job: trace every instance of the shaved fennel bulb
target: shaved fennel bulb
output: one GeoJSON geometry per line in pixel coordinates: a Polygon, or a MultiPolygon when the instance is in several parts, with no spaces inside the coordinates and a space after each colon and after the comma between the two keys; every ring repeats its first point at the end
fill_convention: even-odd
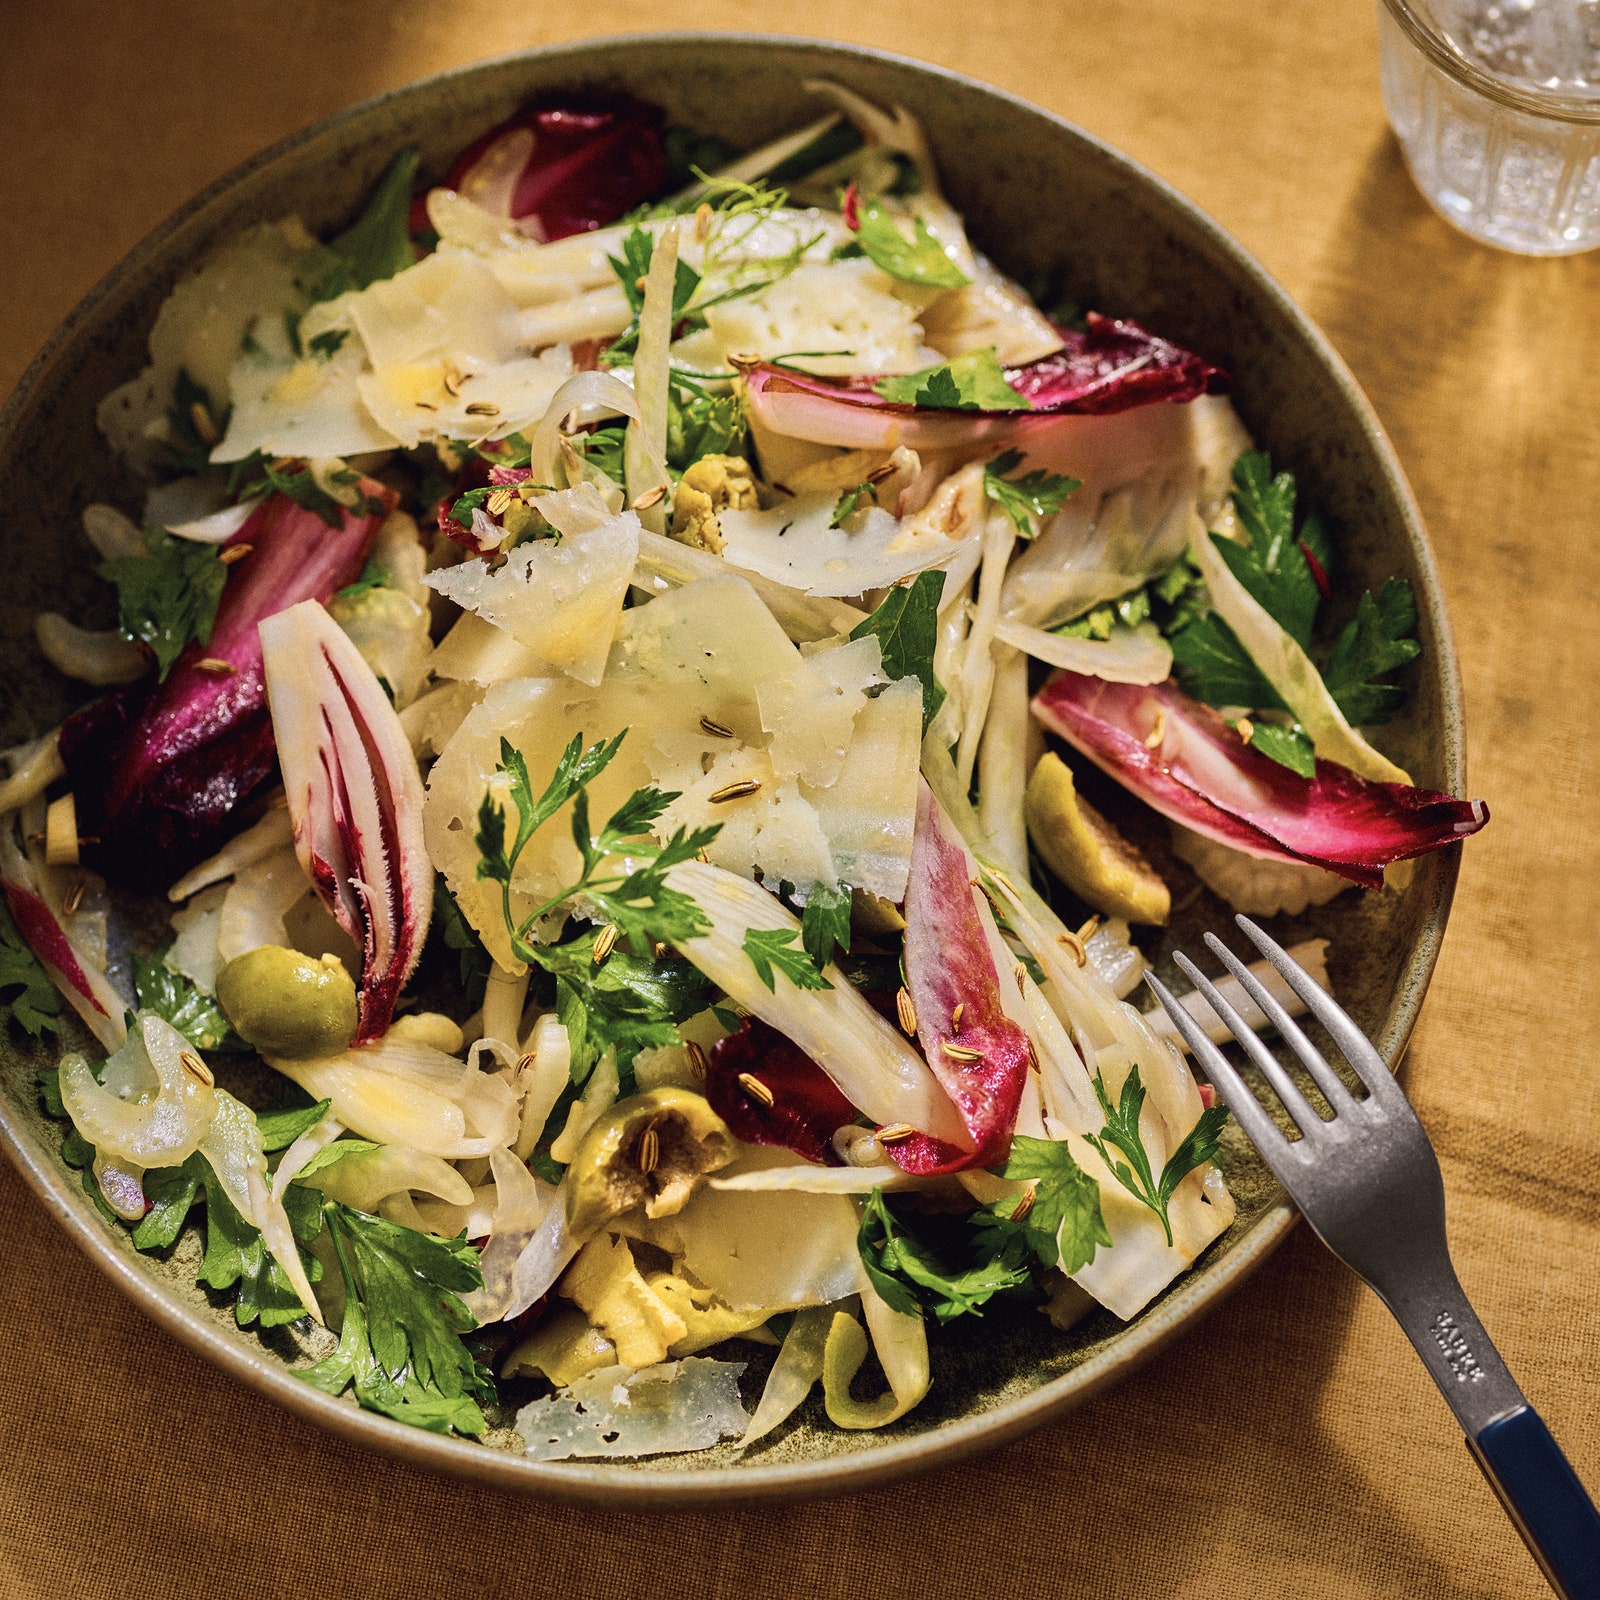
{"type": "Polygon", "coordinates": [[[683,944],[682,953],[742,1007],[787,1035],[828,1074],[851,1101],[880,1124],[902,1123],[967,1149],[972,1141],[956,1110],[920,1056],[866,1002],[831,963],[825,974],[831,986],[825,990],[800,989],[775,968],[771,990],[760,979],[742,942],[749,931],[791,930],[798,941],[799,923],[771,894],[742,877],[696,861],[669,868],[667,883],[693,900],[712,924],[710,933],[683,944]]]}

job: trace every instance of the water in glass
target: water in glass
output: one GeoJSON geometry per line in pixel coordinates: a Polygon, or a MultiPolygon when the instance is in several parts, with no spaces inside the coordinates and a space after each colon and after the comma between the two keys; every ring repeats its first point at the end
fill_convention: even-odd
{"type": "MultiPolygon", "coordinates": [[[[1379,14],[1383,92],[1386,108],[1418,187],[1447,219],[1477,239],[1525,254],[1567,254],[1600,246],[1600,122],[1578,121],[1554,106],[1543,116],[1497,102],[1470,84],[1470,73],[1453,75],[1427,57],[1381,0],[1379,14]]],[[[1600,0],[1412,0],[1412,8],[1468,62],[1516,90],[1588,101],[1600,112],[1600,0]]]]}

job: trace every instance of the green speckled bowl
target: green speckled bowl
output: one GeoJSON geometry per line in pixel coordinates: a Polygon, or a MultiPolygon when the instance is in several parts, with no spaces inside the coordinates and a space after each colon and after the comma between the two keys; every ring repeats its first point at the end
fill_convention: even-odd
{"type": "MultiPolygon", "coordinates": [[[[1418,592],[1424,648],[1406,714],[1385,736],[1391,752],[1427,787],[1463,793],[1463,739],[1456,667],[1432,557],[1398,464],[1372,410],[1327,342],[1252,259],[1188,202],[1124,157],[1053,115],[953,73],[868,50],[778,38],[672,33],[560,46],[453,72],[366,103],[287,140],[214,185],[165,223],[89,294],[31,366],[0,418],[0,504],[7,508],[10,573],[0,611],[0,745],[52,727],[79,697],[37,655],[29,621],[43,607],[110,620],[109,598],[93,575],[77,516],[86,501],[136,497],[115,475],[93,421],[97,399],[141,366],[152,317],[177,277],[210,247],[246,225],[297,211],[317,231],[345,220],[399,145],[420,145],[426,176],[441,176],[455,152],[538,90],[618,87],[665,106],[670,118],[749,147],[819,114],[801,82],[827,74],[880,101],[905,103],[924,121],[948,189],[977,243],[1019,278],[1045,268],[1063,271],[1072,299],[1137,320],[1228,368],[1245,423],[1278,460],[1292,467],[1336,534],[1350,590],[1401,573],[1418,592]]],[[[1230,1292],[1286,1237],[1295,1213],[1236,1131],[1223,1152],[1238,1220],[1192,1271],[1128,1325],[1099,1310],[1062,1336],[1030,1309],[995,1309],[935,1334],[931,1395],[908,1419],[880,1433],[832,1430],[815,1397],[790,1425],[742,1459],[732,1447],[632,1465],[527,1462],[507,1426],[481,1444],[428,1435],[324,1396],[290,1375],[294,1341],[243,1334],[194,1282],[193,1242],[165,1263],[139,1254],[94,1212],[35,1099],[34,1073],[55,1051],[0,1034],[0,1138],[74,1242],[160,1324],[234,1374],[315,1422],[419,1463],[549,1495],[635,1505],[681,1505],[845,1491],[958,1459],[1060,1415],[1137,1366],[1230,1292]]],[[[1458,868],[1455,851],[1424,860],[1404,894],[1350,895],[1277,931],[1328,936],[1334,987],[1394,1064],[1415,1022],[1440,945],[1458,868]]],[[[1187,906],[1166,933],[1162,954],[1226,922],[1226,908],[1207,894],[1186,897],[1187,874],[1150,839],[1187,906]]],[[[118,946],[157,931],[153,912],[125,907],[118,946]]],[[[760,1380],[771,1353],[748,1345],[747,1391],[760,1380]]]]}

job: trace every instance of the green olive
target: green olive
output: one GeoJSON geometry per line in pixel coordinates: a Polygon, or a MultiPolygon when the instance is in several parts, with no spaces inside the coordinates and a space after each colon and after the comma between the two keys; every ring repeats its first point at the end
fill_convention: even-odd
{"type": "Polygon", "coordinates": [[[681,1087],[664,1086],[618,1101],[586,1131],[569,1167],[568,1223],[573,1237],[582,1241],[610,1219],[641,1204],[650,1219],[679,1212],[705,1174],[729,1165],[737,1148],[731,1132],[702,1095],[681,1087]]]}
{"type": "Polygon", "coordinates": [[[216,982],[216,999],[236,1032],[265,1055],[296,1060],[336,1055],[346,1049],[356,1030],[358,1014],[355,984],[336,956],[317,958],[275,945],[263,946],[232,959],[219,971],[216,982]]]}

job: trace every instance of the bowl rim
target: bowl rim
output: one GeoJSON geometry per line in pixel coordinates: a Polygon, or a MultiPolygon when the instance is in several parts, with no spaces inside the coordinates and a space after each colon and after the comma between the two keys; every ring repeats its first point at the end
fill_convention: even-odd
{"type": "MultiPolygon", "coordinates": [[[[1287,1238],[1299,1214],[1282,1193],[1246,1234],[1200,1274],[1192,1272],[1103,1350],[1025,1395],[865,1451],[811,1461],[654,1472],[590,1462],[542,1462],[416,1429],[314,1389],[273,1356],[193,1317],[117,1247],[96,1212],[75,1202],[73,1187],[5,1098],[0,1095],[0,1143],[50,1213],[105,1276],[156,1323],[227,1373],[309,1421],[416,1466],[568,1502],[602,1503],[636,1509],[679,1509],[825,1497],[880,1486],[999,1446],[1091,1399],[1146,1362],[1237,1289],[1287,1238]]],[[[0,414],[1,454],[46,374],[122,278],[152,256],[194,216],[252,174],[329,131],[443,83],[463,83],[530,58],[586,63],[643,47],[690,44],[819,52],[847,62],[878,64],[981,92],[1092,147],[1100,160],[1172,209],[1298,329],[1348,401],[1378,465],[1384,490],[1398,507],[1422,582],[1421,600],[1437,658],[1445,789],[1459,796],[1466,790],[1460,673],[1436,563],[1417,507],[1386,431],[1349,369],[1316,324],[1243,246],[1176,188],[1096,135],[1030,100],[952,69],[876,47],[765,31],[666,29],[568,40],[469,62],[384,91],[288,134],[219,177],[167,216],[104,274],[61,322],[25,369],[0,414]]],[[[1435,892],[1398,978],[1393,1001],[1375,1042],[1392,1070],[1397,1068],[1417,1019],[1440,949],[1459,870],[1459,849],[1442,853],[1435,892]]]]}

